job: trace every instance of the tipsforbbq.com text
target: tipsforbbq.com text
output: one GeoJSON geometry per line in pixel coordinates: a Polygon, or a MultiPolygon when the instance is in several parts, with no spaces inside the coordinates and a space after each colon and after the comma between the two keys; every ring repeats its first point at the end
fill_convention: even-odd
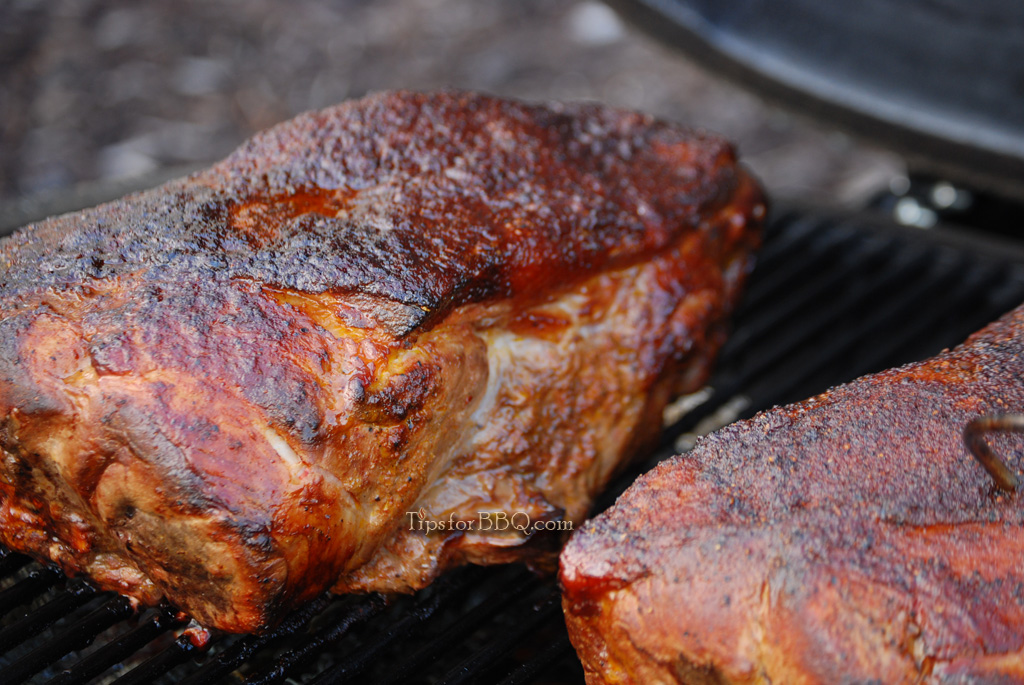
{"type": "Polygon", "coordinates": [[[519,511],[510,513],[502,511],[486,512],[479,512],[475,518],[461,518],[452,513],[447,518],[429,519],[424,510],[406,512],[409,529],[428,533],[443,532],[514,532],[527,534],[544,531],[573,531],[573,521],[541,519],[535,520],[526,512],[519,511]]]}

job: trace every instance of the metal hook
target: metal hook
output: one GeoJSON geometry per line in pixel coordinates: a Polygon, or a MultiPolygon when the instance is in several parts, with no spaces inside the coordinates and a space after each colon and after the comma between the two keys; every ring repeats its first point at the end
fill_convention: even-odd
{"type": "Polygon", "coordinates": [[[1016,413],[994,414],[979,417],[969,422],[965,428],[963,437],[968,450],[985,469],[1000,489],[1010,492],[1015,492],[1019,485],[1019,480],[1016,474],[1011,471],[986,441],[987,434],[995,432],[1024,432],[1024,414],[1016,413]]]}

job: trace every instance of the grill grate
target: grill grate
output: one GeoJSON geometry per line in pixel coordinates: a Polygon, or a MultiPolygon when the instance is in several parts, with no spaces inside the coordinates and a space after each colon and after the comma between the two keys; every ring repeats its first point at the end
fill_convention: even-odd
{"type": "MultiPolygon", "coordinates": [[[[292,615],[280,628],[260,636],[215,636],[205,653],[193,646],[180,619],[166,609],[149,609],[135,616],[129,602],[0,549],[0,681],[66,684],[94,682],[132,684],[247,682],[251,685],[290,682],[325,684],[371,681],[383,683],[582,682],[582,673],[566,636],[555,584],[518,566],[459,569],[415,596],[388,600],[376,595],[320,599],[292,615]]],[[[868,372],[924,357],[952,345],[1024,299],[1024,251],[888,227],[863,215],[843,218],[804,212],[779,214],[769,227],[766,243],[705,401],[667,429],[660,449],[603,496],[598,506],[606,508],[636,475],[719,425],[780,403],[796,400],[868,372]]]]}

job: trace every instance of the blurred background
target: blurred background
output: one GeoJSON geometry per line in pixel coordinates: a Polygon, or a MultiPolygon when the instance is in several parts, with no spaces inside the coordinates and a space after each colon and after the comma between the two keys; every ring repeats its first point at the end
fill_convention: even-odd
{"type": "Polygon", "coordinates": [[[605,5],[595,1],[517,0],[290,0],[6,0],[0,4],[0,206],[10,208],[77,192],[103,199],[195,169],[223,157],[248,136],[296,114],[383,89],[457,87],[534,100],[594,100],[717,131],[736,141],[744,158],[775,195],[834,205],[857,205],[904,172],[897,156],[778,108],[704,70],[635,29],[605,5]]]}

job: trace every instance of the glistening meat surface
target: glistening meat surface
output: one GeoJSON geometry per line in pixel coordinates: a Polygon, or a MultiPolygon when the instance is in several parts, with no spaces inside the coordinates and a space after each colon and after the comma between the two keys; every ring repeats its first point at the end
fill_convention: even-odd
{"type": "Polygon", "coordinates": [[[533,520],[581,520],[594,496],[632,451],[657,435],[663,406],[671,395],[698,388],[724,335],[724,322],[750,264],[763,207],[758,191],[721,140],[635,114],[593,106],[534,106],[477,95],[388,93],[299,117],[258,136],[212,169],[120,201],[30,226],[0,244],[0,542],[147,603],[167,599],[209,627],[246,632],[270,625],[290,608],[324,591],[405,591],[422,587],[451,564],[501,562],[543,552],[543,540],[493,530],[430,534],[410,527],[407,511],[422,511],[428,519],[476,520],[480,511],[524,512],[533,520]]]}
{"type": "MultiPolygon", "coordinates": [[[[1021,682],[1024,678],[1024,508],[1019,494],[1004,494],[964,446],[964,429],[978,417],[1024,409],[1024,306],[971,337],[964,345],[926,361],[868,376],[798,404],[777,408],[730,426],[700,441],[692,452],[663,463],[637,481],[608,512],[589,523],[574,536],[560,557],[564,606],[572,640],[586,668],[588,683],[906,683],[1021,682]]],[[[1024,435],[990,435],[992,446],[1019,472],[1024,435]]]]}

